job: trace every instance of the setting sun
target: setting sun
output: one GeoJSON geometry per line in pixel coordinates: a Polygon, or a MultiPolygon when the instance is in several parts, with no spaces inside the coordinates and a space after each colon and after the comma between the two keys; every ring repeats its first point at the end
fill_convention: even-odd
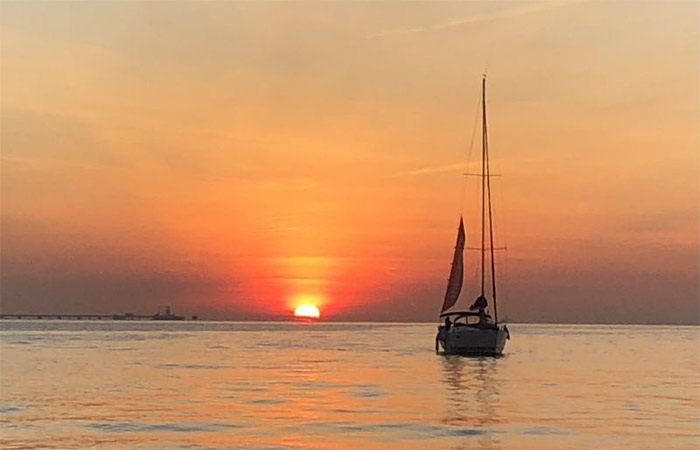
{"type": "Polygon", "coordinates": [[[294,317],[304,319],[320,319],[320,313],[319,309],[315,306],[310,304],[305,304],[297,307],[294,312],[294,317]]]}

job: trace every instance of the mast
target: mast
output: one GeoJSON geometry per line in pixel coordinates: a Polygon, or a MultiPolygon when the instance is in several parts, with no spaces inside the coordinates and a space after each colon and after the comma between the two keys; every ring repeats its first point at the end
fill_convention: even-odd
{"type": "Polygon", "coordinates": [[[483,297],[485,293],[485,258],[486,254],[485,239],[485,203],[486,181],[487,177],[486,152],[487,141],[486,132],[486,75],[482,79],[482,164],[481,211],[481,296],[483,297]]]}
{"type": "Polygon", "coordinates": [[[498,323],[497,303],[496,277],[494,251],[493,220],[490,178],[490,170],[488,158],[488,141],[487,124],[486,101],[486,75],[484,75],[482,81],[482,165],[482,246],[481,250],[482,254],[482,268],[481,295],[484,296],[485,270],[485,215],[486,203],[488,206],[488,214],[490,262],[492,293],[494,309],[494,317],[495,323],[498,323]]]}

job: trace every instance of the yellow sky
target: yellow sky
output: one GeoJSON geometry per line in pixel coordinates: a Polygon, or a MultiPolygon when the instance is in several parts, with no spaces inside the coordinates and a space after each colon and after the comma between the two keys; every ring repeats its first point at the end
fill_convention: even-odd
{"type": "MultiPolygon", "coordinates": [[[[495,178],[497,241],[509,249],[499,254],[503,297],[499,312],[512,320],[698,322],[698,5],[695,1],[649,2],[54,2],[0,2],[0,130],[2,134],[2,305],[3,311],[151,311],[161,303],[209,318],[266,318],[284,315],[303,298],[321,304],[325,317],[338,319],[434,320],[443,297],[459,214],[465,214],[469,241],[477,236],[473,179],[462,194],[482,73],[488,71],[490,145],[495,178]]],[[[470,258],[466,273],[470,287],[477,270],[470,258]]],[[[469,287],[462,302],[467,305],[473,294],[469,287]]],[[[470,161],[477,158],[478,139],[470,161]]]]}

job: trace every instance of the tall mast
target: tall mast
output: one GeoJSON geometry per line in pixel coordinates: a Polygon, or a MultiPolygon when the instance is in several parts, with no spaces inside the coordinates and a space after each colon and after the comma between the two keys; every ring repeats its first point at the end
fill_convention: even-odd
{"type": "Polygon", "coordinates": [[[487,150],[486,119],[486,78],[484,74],[482,81],[482,167],[481,210],[481,296],[483,297],[485,293],[485,258],[486,254],[485,239],[485,202],[486,198],[485,194],[486,190],[487,168],[486,161],[487,150]]]}

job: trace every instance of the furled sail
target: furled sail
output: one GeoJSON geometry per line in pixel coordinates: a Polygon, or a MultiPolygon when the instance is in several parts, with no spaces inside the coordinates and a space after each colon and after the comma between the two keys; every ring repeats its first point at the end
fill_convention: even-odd
{"type": "Polygon", "coordinates": [[[464,267],[463,258],[463,252],[465,245],[466,238],[463,220],[460,216],[460,220],[451,271],[443,304],[441,311],[441,313],[449,309],[456,303],[461,291],[463,280],[463,271],[464,267]]]}

